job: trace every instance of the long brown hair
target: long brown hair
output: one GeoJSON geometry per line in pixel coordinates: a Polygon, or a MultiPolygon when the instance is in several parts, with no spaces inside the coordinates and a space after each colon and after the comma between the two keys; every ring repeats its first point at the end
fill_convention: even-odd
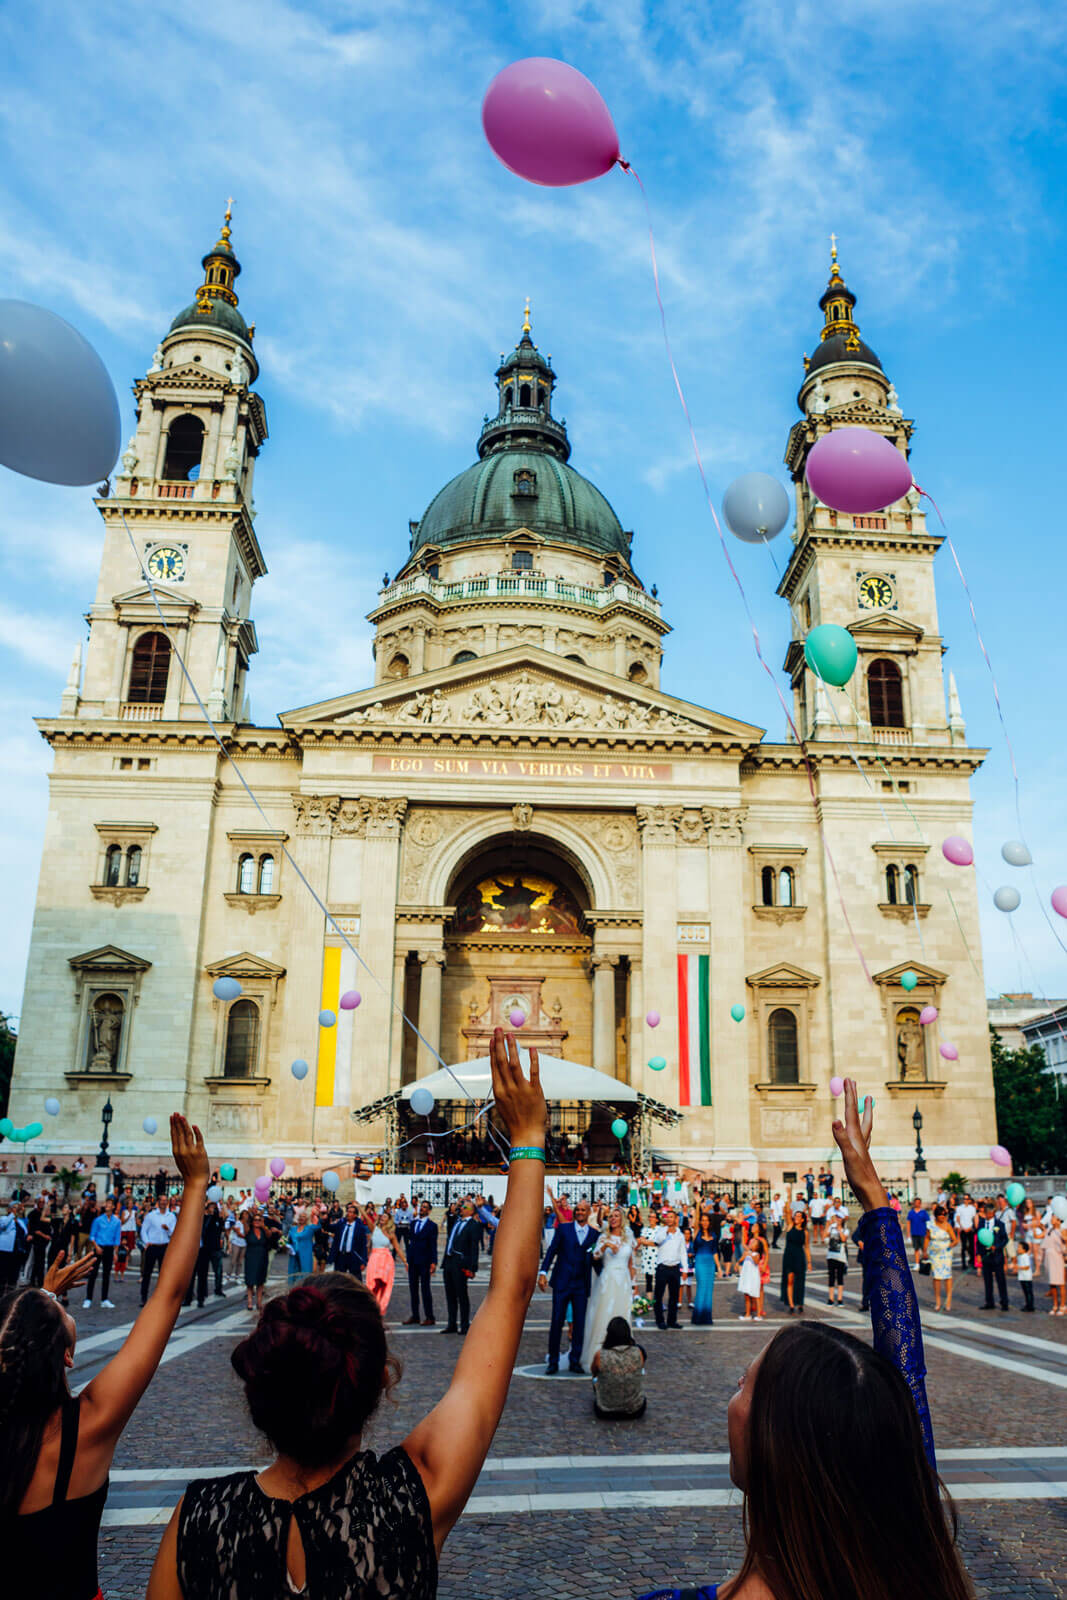
{"type": "Polygon", "coordinates": [[[737,1585],[755,1571],[778,1600],[939,1600],[973,1600],[973,1591],[956,1550],[956,1516],[951,1501],[942,1505],[938,1477],[927,1461],[915,1400],[895,1365],[849,1334],[824,1323],[785,1327],[768,1345],[754,1377],[749,1415],[745,1511],[747,1546],[737,1585]]]}
{"type": "Polygon", "coordinates": [[[48,1419],[69,1397],[64,1356],[70,1345],[69,1331],[56,1301],[36,1288],[26,1287],[8,1293],[0,1302],[0,1457],[5,1465],[0,1477],[0,1516],[15,1515],[32,1479],[48,1419]]]}

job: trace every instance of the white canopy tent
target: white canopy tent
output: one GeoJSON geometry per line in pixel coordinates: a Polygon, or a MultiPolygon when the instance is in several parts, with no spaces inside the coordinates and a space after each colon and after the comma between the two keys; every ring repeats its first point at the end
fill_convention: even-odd
{"type": "MultiPolygon", "coordinates": [[[[612,1104],[638,1101],[639,1095],[633,1086],[590,1067],[545,1054],[539,1054],[540,1081],[547,1102],[604,1102],[612,1104]]],[[[417,1088],[426,1088],[433,1094],[435,1101],[454,1101],[468,1098],[481,1103],[491,1092],[490,1057],[484,1056],[440,1069],[404,1086],[399,1096],[406,1103],[417,1088]]],[[[529,1073],[529,1052],[520,1048],[520,1059],[528,1077],[529,1073]]]]}

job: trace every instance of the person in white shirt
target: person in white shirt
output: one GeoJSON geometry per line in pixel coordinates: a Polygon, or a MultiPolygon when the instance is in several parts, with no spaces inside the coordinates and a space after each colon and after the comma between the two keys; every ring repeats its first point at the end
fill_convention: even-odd
{"type": "Polygon", "coordinates": [[[656,1323],[659,1328],[680,1329],[677,1315],[680,1290],[682,1263],[688,1259],[686,1241],[678,1226],[677,1213],[669,1209],[665,1212],[665,1225],[655,1229],[652,1236],[657,1248],[655,1273],[654,1304],[656,1323]],[[664,1316],[664,1294],[667,1299],[667,1310],[664,1316]]]}
{"type": "Polygon", "coordinates": [[[785,1208],[785,1204],[780,1193],[776,1192],[772,1199],[770,1209],[771,1219],[773,1228],[772,1249],[777,1247],[781,1232],[785,1208]]]}
{"type": "Polygon", "coordinates": [[[817,1194],[810,1200],[810,1216],[813,1227],[813,1236],[816,1241],[822,1241],[825,1237],[825,1216],[828,1206],[828,1200],[817,1194]]]}
{"type": "Polygon", "coordinates": [[[975,1272],[975,1252],[977,1211],[967,1193],[956,1207],[954,1222],[959,1234],[961,1253],[961,1272],[975,1272]]]}
{"type": "Polygon", "coordinates": [[[168,1196],[159,1196],[156,1207],[147,1213],[141,1228],[142,1264],[140,1301],[142,1306],[146,1303],[153,1270],[161,1267],[166,1250],[175,1229],[177,1218],[171,1210],[168,1196]]]}

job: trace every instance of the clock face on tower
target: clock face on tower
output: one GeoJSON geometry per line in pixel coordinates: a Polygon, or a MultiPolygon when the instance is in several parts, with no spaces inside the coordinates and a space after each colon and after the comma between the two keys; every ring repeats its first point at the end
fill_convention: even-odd
{"type": "Polygon", "coordinates": [[[169,545],[155,548],[148,557],[147,569],[151,577],[158,581],[176,581],[183,578],[185,571],[185,558],[182,551],[169,545]]]}
{"type": "Polygon", "coordinates": [[[893,585],[888,578],[877,574],[867,574],[858,583],[858,604],[861,609],[876,609],[892,607],[895,602],[895,591],[893,585]]]}

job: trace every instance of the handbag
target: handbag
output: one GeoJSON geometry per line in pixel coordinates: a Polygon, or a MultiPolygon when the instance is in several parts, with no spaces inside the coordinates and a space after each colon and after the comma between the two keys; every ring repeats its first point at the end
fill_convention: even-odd
{"type": "Polygon", "coordinates": [[[930,1276],[932,1270],[930,1260],[924,1260],[919,1263],[918,1271],[920,1276],[930,1276]]]}

